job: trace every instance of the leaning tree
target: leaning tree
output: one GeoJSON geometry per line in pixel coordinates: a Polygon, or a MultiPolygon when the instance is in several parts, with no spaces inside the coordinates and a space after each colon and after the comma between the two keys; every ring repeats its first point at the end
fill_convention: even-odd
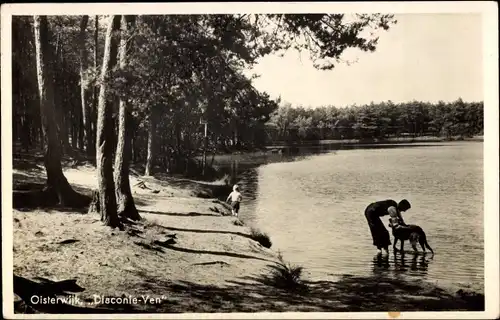
{"type": "Polygon", "coordinates": [[[38,82],[40,106],[40,112],[42,120],[42,127],[45,139],[44,150],[45,153],[44,162],[47,174],[47,180],[45,192],[56,194],[59,204],[71,207],[80,207],[88,204],[88,197],[78,193],[71,187],[63,173],[61,163],[62,154],[61,141],[57,129],[58,126],[57,121],[58,117],[56,109],[54,105],[55,101],[54,92],[53,73],[51,60],[52,56],[47,18],[46,16],[34,16],[35,47],[36,51],[37,78],[38,82]]]}
{"type": "Polygon", "coordinates": [[[101,215],[101,220],[106,225],[112,227],[119,227],[121,223],[118,217],[117,210],[117,204],[114,179],[113,174],[113,153],[115,138],[115,134],[113,114],[113,102],[108,100],[108,85],[110,70],[116,65],[118,48],[118,32],[120,29],[121,15],[114,15],[109,18],[109,24],[106,32],[104,54],[102,65],[99,96],[97,109],[96,158],[98,189],[98,209],[101,215]]]}

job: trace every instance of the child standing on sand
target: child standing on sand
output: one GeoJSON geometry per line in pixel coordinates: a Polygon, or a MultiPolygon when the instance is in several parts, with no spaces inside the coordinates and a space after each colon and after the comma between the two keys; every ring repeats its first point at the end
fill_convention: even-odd
{"type": "Polygon", "coordinates": [[[234,184],[233,189],[233,190],[229,195],[226,201],[226,202],[230,202],[228,201],[231,200],[231,207],[232,215],[234,216],[238,216],[238,212],[240,207],[240,203],[242,200],[242,196],[240,192],[239,191],[239,186],[234,184]]]}

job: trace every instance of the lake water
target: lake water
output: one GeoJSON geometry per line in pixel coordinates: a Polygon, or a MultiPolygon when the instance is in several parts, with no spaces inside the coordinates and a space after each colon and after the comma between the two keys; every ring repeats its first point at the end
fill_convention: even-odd
{"type": "MultiPolygon", "coordinates": [[[[286,260],[305,267],[304,276],[310,279],[334,280],[341,274],[362,275],[388,273],[398,277],[414,277],[454,289],[467,287],[483,292],[484,280],[483,195],[483,142],[457,142],[426,145],[347,149],[334,151],[322,150],[321,154],[295,156],[275,155],[261,157],[251,165],[252,160],[235,160],[232,165],[245,197],[240,216],[248,224],[254,225],[269,234],[273,243],[273,250],[280,250],[286,260]],[[430,246],[434,249],[435,255],[413,255],[409,241],[404,244],[408,252],[403,259],[398,253],[395,257],[391,251],[387,261],[377,258],[363,210],[370,202],[387,199],[400,200],[404,198],[411,202],[412,208],[402,215],[407,223],[420,225],[426,232],[430,246]]],[[[388,217],[383,217],[384,224],[388,225],[388,217]]]]}

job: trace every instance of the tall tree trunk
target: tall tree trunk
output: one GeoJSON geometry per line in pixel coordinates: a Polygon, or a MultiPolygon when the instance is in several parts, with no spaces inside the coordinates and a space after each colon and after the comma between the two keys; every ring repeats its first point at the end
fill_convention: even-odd
{"type": "MultiPolygon", "coordinates": [[[[30,136],[32,124],[31,117],[26,111],[23,117],[19,116],[18,118],[14,119],[14,123],[15,123],[18,130],[17,129],[19,138],[20,137],[22,148],[24,151],[28,151],[31,143],[31,138],[30,136]],[[20,120],[20,122],[17,121],[20,120]]],[[[25,100],[24,95],[21,95],[21,101],[23,101],[22,107],[28,106],[25,102],[25,100]]],[[[13,127],[13,132],[15,132],[14,129],[13,127]]],[[[18,108],[13,108],[16,109],[18,108]]]]}
{"type": "Polygon", "coordinates": [[[113,178],[113,158],[112,160],[114,133],[114,126],[112,113],[114,108],[111,103],[107,102],[107,76],[112,67],[116,64],[117,46],[117,40],[114,33],[119,30],[121,15],[114,15],[110,17],[109,24],[106,34],[104,54],[101,75],[101,82],[97,110],[97,133],[96,150],[97,152],[96,161],[98,177],[99,195],[99,208],[101,215],[101,219],[105,225],[113,227],[119,227],[120,223],[117,213],[117,208],[116,197],[113,178]]]}
{"type": "MultiPolygon", "coordinates": [[[[43,127],[40,123],[36,123],[38,124],[37,128],[38,138],[39,146],[43,146],[45,138],[44,140],[44,136],[43,127]]],[[[40,117],[40,121],[41,123],[41,119],[40,117]]]]}
{"type": "Polygon", "coordinates": [[[61,163],[61,142],[58,136],[57,129],[57,117],[55,114],[56,110],[54,106],[54,85],[50,69],[50,50],[48,30],[48,25],[46,16],[34,16],[34,25],[38,84],[40,101],[40,111],[42,123],[42,128],[46,140],[44,148],[45,154],[44,161],[47,174],[47,189],[55,191],[58,198],[59,204],[66,206],[84,206],[88,204],[88,198],[74,191],[63,174],[61,163]]]}
{"type": "Polygon", "coordinates": [[[235,146],[237,146],[238,148],[240,141],[239,141],[238,124],[235,124],[234,131],[234,142],[235,146]]]}
{"type": "MultiPolygon", "coordinates": [[[[68,155],[72,156],[72,150],[69,141],[68,126],[65,120],[65,115],[68,111],[65,103],[63,97],[63,89],[64,88],[60,87],[61,82],[59,82],[59,86],[56,86],[54,92],[54,100],[55,113],[57,125],[59,129],[58,134],[59,134],[59,138],[62,144],[62,150],[68,155]]],[[[53,66],[52,70],[56,70],[55,68],[60,68],[59,64],[64,66],[64,52],[61,44],[57,45],[57,53],[51,61],[53,66]]],[[[58,83],[57,79],[62,80],[63,85],[66,85],[66,81],[64,71],[62,71],[59,78],[56,78],[55,72],[52,73],[53,83],[58,83]]]]}
{"type": "Polygon", "coordinates": [[[145,171],[145,176],[152,176],[153,172],[155,157],[155,149],[156,115],[156,106],[152,106],[149,119],[148,138],[147,149],[147,155],[145,171]]]}
{"type": "Polygon", "coordinates": [[[134,151],[135,147],[136,138],[135,140],[135,138],[131,138],[131,161],[134,162],[136,161],[136,151],[134,151]]]}
{"type": "Polygon", "coordinates": [[[80,133],[79,137],[81,142],[80,147],[84,147],[82,143],[84,140],[86,144],[85,150],[86,149],[87,154],[90,154],[90,149],[93,147],[90,140],[91,130],[88,107],[88,103],[86,100],[87,96],[86,91],[86,84],[85,71],[87,64],[87,53],[85,45],[85,34],[88,23],[89,17],[88,15],[84,15],[80,23],[79,45],[80,45],[79,51],[80,59],[80,80],[81,102],[82,117],[83,131],[83,135],[80,133]]]}
{"type": "MultiPolygon", "coordinates": [[[[118,131],[118,142],[116,150],[115,161],[114,175],[116,194],[118,209],[118,215],[124,217],[134,220],[140,220],[141,218],[136,208],[131,191],[129,177],[129,166],[131,155],[131,121],[131,116],[127,100],[120,96],[119,102],[118,131]]],[[[121,35],[119,53],[120,60],[119,65],[120,68],[125,68],[127,61],[128,42],[126,36],[128,31],[133,25],[135,21],[134,16],[127,16],[123,15],[121,23],[121,35]]]]}
{"type": "Polygon", "coordinates": [[[81,121],[76,124],[77,125],[76,130],[77,128],[78,140],[78,149],[82,151],[86,150],[85,145],[85,140],[86,142],[85,135],[85,130],[83,122],[83,114],[82,117],[81,121]]]}
{"type": "Polygon", "coordinates": [[[77,112],[74,117],[75,118],[68,121],[66,116],[65,118],[64,116],[64,120],[67,124],[68,123],[70,135],[71,137],[71,144],[72,148],[76,150],[78,147],[78,131],[76,127],[74,122],[79,123],[79,121],[78,112],[77,112]]]}
{"type": "Polygon", "coordinates": [[[181,127],[180,123],[176,122],[175,125],[175,131],[176,147],[179,152],[181,149],[182,138],[181,137],[181,127]]]}
{"type": "MultiPolygon", "coordinates": [[[[96,152],[95,147],[97,127],[97,121],[96,117],[98,100],[98,95],[99,89],[94,84],[92,94],[93,96],[91,109],[89,110],[90,134],[88,138],[88,142],[89,148],[88,154],[91,156],[95,155],[96,152]]],[[[98,41],[99,21],[99,17],[97,14],[94,18],[94,70],[98,71],[97,70],[98,66],[98,41]]]]}

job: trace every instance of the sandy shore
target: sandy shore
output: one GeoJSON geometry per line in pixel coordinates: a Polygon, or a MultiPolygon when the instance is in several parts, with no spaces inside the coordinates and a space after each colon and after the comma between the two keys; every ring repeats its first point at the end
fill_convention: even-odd
{"type": "MultiPolygon", "coordinates": [[[[252,239],[250,227],[234,225],[235,218],[228,215],[227,207],[212,198],[214,189],[219,193],[224,190],[222,186],[189,180],[164,177],[160,179],[131,176],[131,183],[135,199],[143,221],[127,226],[124,231],[112,230],[102,225],[97,215],[60,209],[13,210],[14,242],[14,272],[17,280],[33,288],[54,287],[53,281],[76,279],[78,303],[59,304],[55,306],[37,304],[29,306],[16,295],[15,309],[19,312],[99,313],[104,312],[159,312],[164,313],[195,312],[334,311],[397,311],[479,310],[484,307],[482,297],[462,297],[421,281],[398,280],[386,277],[341,277],[339,281],[304,282],[308,290],[293,292],[273,287],[269,271],[279,261],[277,253],[264,247],[252,239]]],[[[94,168],[87,166],[65,169],[65,175],[73,186],[84,193],[96,188],[97,181],[94,168]]],[[[44,181],[44,170],[40,167],[28,170],[14,170],[14,181],[44,181]]]]}

